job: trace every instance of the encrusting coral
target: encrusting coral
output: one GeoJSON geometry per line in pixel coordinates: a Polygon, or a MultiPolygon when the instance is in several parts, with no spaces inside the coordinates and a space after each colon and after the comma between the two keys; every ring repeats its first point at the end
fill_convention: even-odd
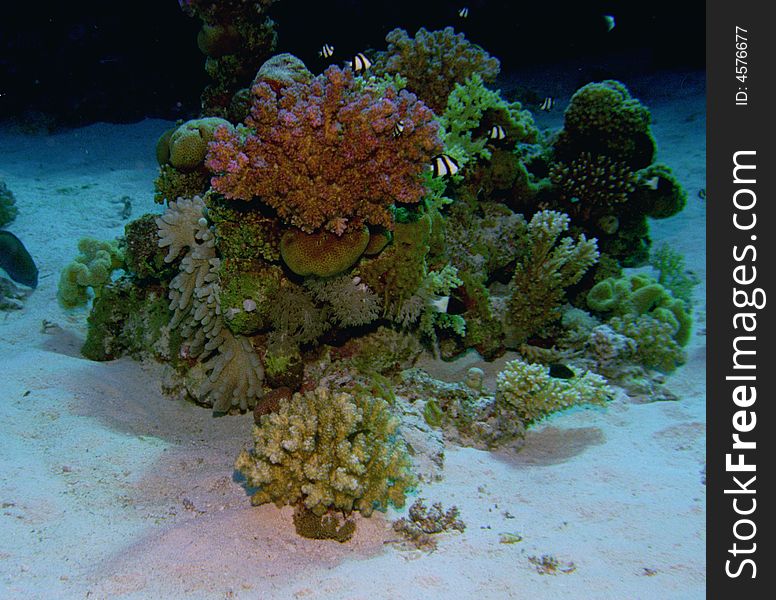
{"type": "Polygon", "coordinates": [[[398,28],[393,30],[386,35],[388,47],[382,60],[376,60],[375,68],[391,74],[399,74],[406,79],[408,89],[415,93],[438,114],[443,113],[449,95],[456,83],[463,83],[467,78],[476,73],[485,81],[492,82],[500,71],[500,62],[478,46],[467,41],[463,33],[456,34],[451,26],[439,31],[429,31],[421,27],[412,39],[405,30],[398,28]]]}
{"type": "Polygon", "coordinates": [[[367,517],[376,509],[386,509],[389,502],[403,507],[406,491],[415,483],[410,471],[411,463],[405,444],[398,435],[398,420],[390,414],[389,407],[384,400],[358,392],[334,391],[324,386],[303,394],[297,393],[276,412],[261,416],[261,425],[253,428],[254,443],[252,449],[241,451],[234,467],[246,477],[248,485],[258,488],[250,500],[257,505],[272,502],[278,506],[303,504],[306,509],[320,516],[331,510],[338,510],[346,514],[356,511],[367,517]]]}
{"type": "Polygon", "coordinates": [[[256,197],[275,209],[282,220],[308,233],[324,228],[339,235],[349,228],[370,224],[393,228],[391,208],[395,203],[418,203],[425,192],[420,176],[433,156],[441,150],[432,112],[412,94],[389,85],[381,91],[354,77],[352,70],[331,66],[310,83],[293,83],[276,92],[267,82],[258,82],[252,89],[253,103],[244,128],[235,133],[223,128],[217,129],[215,142],[211,144],[206,164],[215,174],[211,181],[213,189],[228,199],[250,200],[256,197]],[[399,120],[405,125],[401,136],[393,136],[393,130],[399,120]]]}

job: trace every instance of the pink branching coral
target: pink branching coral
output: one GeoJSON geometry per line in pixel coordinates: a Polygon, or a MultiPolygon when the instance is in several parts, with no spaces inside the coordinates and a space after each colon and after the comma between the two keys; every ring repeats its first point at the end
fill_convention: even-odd
{"type": "Polygon", "coordinates": [[[323,227],[340,235],[348,228],[366,223],[392,228],[391,206],[396,202],[415,203],[427,192],[420,178],[434,154],[442,150],[431,110],[410,93],[390,86],[371,86],[354,77],[351,70],[332,66],[310,83],[294,83],[277,92],[261,81],[252,87],[252,109],[245,122],[248,130],[241,133],[220,129],[210,147],[206,165],[215,174],[211,182],[213,189],[230,199],[248,200],[258,197],[276,210],[281,219],[309,233],[323,227]],[[400,120],[404,125],[401,135],[394,135],[394,127],[400,120]]]}
{"type": "Polygon", "coordinates": [[[430,32],[421,27],[412,39],[405,30],[397,28],[387,34],[386,39],[389,45],[385,57],[385,63],[377,66],[392,74],[399,73],[407,79],[407,87],[416,94],[438,114],[442,114],[447,104],[447,98],[457,83],[461,84],[474,73],[478,73],[485,82],[494,81],[500,70],[500,62],[480,47],[468,41],[462,33],[456,34],[451,26],[442,30],[430,32]]]}

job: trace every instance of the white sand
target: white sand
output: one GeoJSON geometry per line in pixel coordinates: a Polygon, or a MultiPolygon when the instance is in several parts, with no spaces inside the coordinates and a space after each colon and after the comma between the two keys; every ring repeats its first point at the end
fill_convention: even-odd
{"type": "MultiPolygon", "coordinates": [[[[21,311],[0,314],[0,598],[322,598],[379,600],[384,598],[691,599],[705,597],[705,488],[702,483],[705,447],[705,285],[698,286],[696,324],[687,364],[668,378],[667,386],[681,400],[637,405],[620,398],[604,409],[576,409],[547,420],[530,433],[525,450],[515,455],[448,447],[443,482],[424,486],[419,493],[429,500],[458,505],[467,527],[465,533],[444,535],[433,554],[402,550],[385,542],[395,538],[388,525],[396,511],[360,520],[355,538],[346,544],[301,539],[294,533],[289,509],[250,506],[245,490],[232,478],[232,461],[249,436],[252,415],[213,419],[208,410],[162,395],[156,368],[125,359],[107,363],[89,362],[78,355],[85,333],[85,311],[64,312],[55,298],[59,270],[74,257],[79,236],[112,239],[123,232],[120,197],[131,196],[134,217],[159,209],[152,201],[155,138],[169,123],[151,120],[133,125],[97,125],[44,138],[0,131],[0,176],[15,194],[21,214],[11,226],[38,261],[42,280],[21,311]],[[539,575],[527,558],[548,554],[577,567],[569,574],[539,575]],[[522,534],[522,543],[499,544],[499,533],[522,534]],[[56,325],[42,330],[44,320],[56,325]]],[[[705,207],[695,194],[705,183],[705,99],[697,77],[643,82],[638,94],[651,108],[662,160],[671,166],[690,194],[687,209],[679,216],[652,224],[654,241],[668,240],[687,256],[688,266],[705,279],[705,207]]]]}

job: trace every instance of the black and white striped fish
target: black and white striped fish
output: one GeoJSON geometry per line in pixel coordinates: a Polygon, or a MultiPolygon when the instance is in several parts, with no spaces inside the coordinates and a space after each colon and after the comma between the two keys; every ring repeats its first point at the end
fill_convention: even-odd
{"type": "Polygon", "coordinates": [[[540,107],[540,110],[547,111],[551,111],[554,106],[555,102],[553,98],[551,97],[546,97],[542,103],[540,107]]]}
{"type": "Polygon", "coordinates": [[[469,10],[468,7],[464,7],[460,9],[459,8],[458,15],[460,18],[467,18],[469,14],[469,10]]]}
{"type": "Polygon", "coordinates": [[[402,120],[398,120],[394,126],[393,129],[393,135],[394,137],[398,137],[402,135],[405,126],[403,121],[402,120]]]}
{"type": "Polygon", "coordinates": [[[328,44],[324,44],[320,51],[319,49],[318,55],[321,57],[325,58],[329,58],[333,55],[334,51],[334,47],[333,46],[328,44]]]}
{"type": "Polygon", "coordinates": [[[352,61],[348,61],[347,64],[353,68],[354,73],[358,73],[367,71],[372,65],[371,61],[362,53],[357,53],[354,57],[352,61]]]}
{"type": "Polygon", "coordinates": [[[501,140],[505,139],[506,135],[504,128],[500,125],[495,125],[490,129],[489,138],[493,140],[501,140]]]}
{"type": "Polygon", "coordinates": [[[460,168],[456,160],[450,156],[445,154],[439,154],[433,158],[430,167],[432,171],[432,176],[436,178],[446,176],[451,176],[458,172],[459,168],[460,168]]]}

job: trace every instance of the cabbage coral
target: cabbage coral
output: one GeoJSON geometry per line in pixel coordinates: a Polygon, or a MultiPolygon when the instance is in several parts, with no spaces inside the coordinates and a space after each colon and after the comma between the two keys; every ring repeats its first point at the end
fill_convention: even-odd
{"type": "Polygon", "coordinates": [[[500,71],[500,62],[478,46],[468,41],[462,33],[456,34],[451,26],[442,30],[429,32],[424,28],[419,29],[414,38],[410,38],[405,30],[398,28],[388,33],[386,37],[388,44],[384,64],[377,66],[392,74],[399,73],[407,80],[407,87],[416,94],[437,113],[441,114],[447,104],[447,100],[456,83],[462,84],[466,79],[476,73],[480,75],[484,81],[493,82],[500,71]]]}
{"type": "Polygon", "coordinates": [[[275,209],[282,220],[309,233],[323,228],[341,235],[345,229],[366,223],[392,228],[393,222],[391,208],[394,203],[417,203],[426,192],[420,176],[433,156],[441,150],[432,112],[412,94],[406,91],[397,92],[393,86],[368,86],[350,70],[332,66],[308,84],[296,82],[276,92],[268,83],[260,82],[252,87],[253,103],[243,131],[235,134],[226,128],[219,129],[209,151],[207,165],[215,175],[212,179],[213,189],[229,199],[250,200],[256,196],[275,209]],[[393,136],[394,125],[401,120],[405,128],[400,136],[393,136]]]}

